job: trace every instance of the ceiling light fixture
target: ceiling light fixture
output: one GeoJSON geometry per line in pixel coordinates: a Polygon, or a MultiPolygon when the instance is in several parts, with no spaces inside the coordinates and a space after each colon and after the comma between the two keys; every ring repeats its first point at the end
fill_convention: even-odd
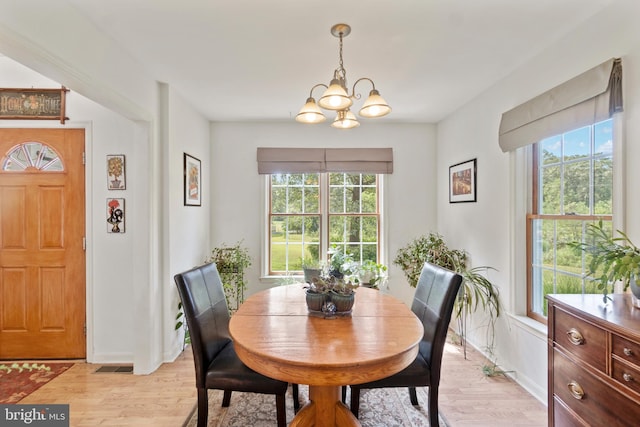
{"type": "Polygon", "coordinates": [[[339,38],[339,66],[334,72],[333,78],[328,86],[322,83],[314,85],[311,89],[309,97],[305,104],[295,118],[299,123],[312,124],[324,122],[326,118],[321,109],[336,111],[337,116],[330,126],[341,129],[347,129],[356,127],[360,125],[354,113],[350,111],[354,99],[360,99],[360,94],[355,94],[355,87],[361,80],[367,80],[372,84],[373,88],[358,114],[363,117],[374,118],[385,116],[391,112],[391,108],[381,96],[370,78],[365,77],[359,78],[354,84],[350,96],[347,88],[346,71],[343,66],[343,38],[349,35],[352,28],[346,24],[336,24],[331,29],[331,34],[339,38]],[[313,90],[320,86],[327,88],[316,104],[313,94],[313,90]]]}

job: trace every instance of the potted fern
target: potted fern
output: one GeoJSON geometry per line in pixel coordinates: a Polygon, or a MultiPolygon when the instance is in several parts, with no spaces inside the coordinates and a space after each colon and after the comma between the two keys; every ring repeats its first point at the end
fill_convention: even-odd
{"type": "Polygon", "coordinates": [[[610,299],[608,295],[617,281],[622,282],[624,290],[630,289],[634,297],[633,306],[640,307],[640,287],[637,283],[640,272],[640,250],[623,231],[617,230],[618,236],[612,235],[611,231],[605,228],[604,224],[601,220],[596,223],[588,224],[586,230],[586,238],[584,242],[571,242],[568,246],[589,255],[587,275],[593,278],[596,282],[598,287],[603,293],[603,299],[605,303],[610,299]]]}
{"type": "Polygon", "coordinates": [[[454,306],[454,315],[457,320],[466,357],[466,317],[474,312],[481,307],[488,315],[489,329],[488,350],[491,354],[493,348],[494,330],[495,323],[501,312],[501,305],[498,288],[482,274],[493,267],[482,266],[467,268],[467,254],[464,250],[452,249],[448,247],[441,235],[433,233],[416,238],[405,246],[399,249],[392,263],[401,267],[411,287],[416,287],[424,263],[429,262],[456,272],[464,278],[454,306]]]}

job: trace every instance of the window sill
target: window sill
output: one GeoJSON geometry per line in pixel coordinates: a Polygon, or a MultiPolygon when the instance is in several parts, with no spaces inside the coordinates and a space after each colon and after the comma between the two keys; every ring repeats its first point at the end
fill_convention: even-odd
{"type": "Polygon", "coordinates": [[[526,316],[510,314],[508,315],[514,322],[516,326],[522,329],[527,331],[533,335],[545,340],[547,339],[548,331],[547,325],[539,322],[526,316]]]}

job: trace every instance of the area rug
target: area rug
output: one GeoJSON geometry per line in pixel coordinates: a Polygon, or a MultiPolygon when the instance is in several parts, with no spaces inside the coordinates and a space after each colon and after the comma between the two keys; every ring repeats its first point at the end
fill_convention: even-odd
{"type": "Polygon", "coordinates": [[[27,364],[20,363],[15,365],[12,363],[5,363],[0,371],[0,403],[7,404],[11,404],[16,403],[35,391],[51,380],[67,370],[74,364],[72,363],[66,363],[44,364],[44,369],[40,363],[36,369],[31,363],[27,364]]]}
{"type": "MultiPolygon", "coordinates": [[[[428,388],[417,388],[418,398],[421,406],[415,407],[411,404],[407,388],[380,389],[362,390],[359,414],[359,419],[363,427],[429,427],[427,408],[428,388]]],[[[208,427],[272,427],[276,425],[276,419],[275,396],[269,395],[234,392],[231,399],[231,405],[227,408],[221,408],[223,392],[218,390],[209,390],[209,404],[208,427]]],[[[294,415],[291,388],[289,388],[286,398],[287,423],[291,422],[294,415]]],[[[308,386],[299,385],[299,396],[301,407],[308,401],[308,386]]],[[[197,427],[197,411],[195,407],[183,427],[197,427]]],[[[440,413],[440,427],[449,426],[440,413]]],[[[350,397],[347,393],[347,403],[350,397]]]]}

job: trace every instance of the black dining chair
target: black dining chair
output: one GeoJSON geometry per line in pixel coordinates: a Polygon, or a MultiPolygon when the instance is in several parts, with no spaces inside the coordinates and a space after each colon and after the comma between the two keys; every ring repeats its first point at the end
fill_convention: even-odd
{"type": "MultiPolygon", "coordinates": [[[[182,303],[190,335],[194,359],[198,401],[198,427],[206,427],[208,417],[208,389],[224,390],[222,407],[229,407],[232,391],[272,394],[276,395],[277,421],[278,427],[286,427],[285,394],[289,383],[267,377],[252,370],[243,364],[236,354],[228,328],[230,317],[221,280],[215,263],[209,263],[176,275],[174,277],[182,303]]],[[[294,384],[293,389],[294,407],[296,411],[299,407],[298,398],[298,387],[294,384]]]]}
{"type": "Polygon", "coordinates": [[[386,378],[363,384],[350,385],[351,393],[350,407],[353,414],[358,418],[360,391],[364,389],[400,387],[408,387],[412,405],[419,406],[415,387],[429,386],[429,403],[428,407],[430,426],[438,426],[438,394],[442,357],[445,342],[454,304],[463,278],[456,273],[433,264],[425,263],[421,272],[412,304],[411,309],[422,322],[424,329],[424,335],[419,345],[419,351],[417,357],[408,367],[398,373],[386,378]]]}

